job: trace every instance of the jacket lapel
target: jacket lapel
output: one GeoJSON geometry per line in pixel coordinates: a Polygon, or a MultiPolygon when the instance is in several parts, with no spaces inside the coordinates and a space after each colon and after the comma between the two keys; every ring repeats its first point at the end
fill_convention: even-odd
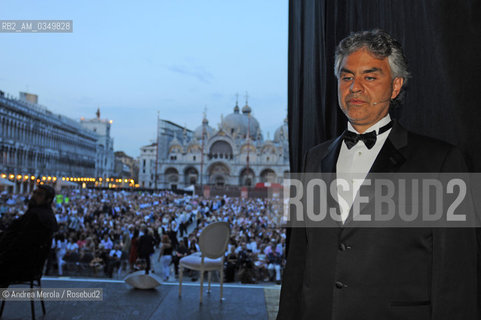
{"type": "MultiPolygon", "coordinates": [[[[333,141],[329,146],[324,156],[320,159],[317,172],[322,174],[322,178],[326,183],[328,188],[327,197],[327,208],[337,207],[337,210],[339,210],[337,200],[332,197],[329,191],[330,184],[336,177],[336,169],[337,161],[342,144],[343,140],[343,133],[333,141]]],[[[306,228],[306,234],[312,243],[322,243],[322,238],[326,229],[324,228],[306,228]]],[[[331,227],[336,227],[338,226],[334,221],[331,227]]]]}
{"type": "MultiPolygon", "coordinates": [[[[376,158],[372,166],[368,176],[372,173],[389,172],[396,172],[399,168],[406,160],[399,150],[395,145],[395,144],[399,145],[399,141],[393,141],[390,134],[376,158]]],[[[399,134],[394,133],[395,138],[399,134]]]]}
{"type": "MultiPolygon", "coordinates": [[[[320,168],[319,172],[321,172],[323,178],[327,184],[328,188],[327,197],[327,208],[336,208],[337,212],[341,212],[340,211],[336,195],[332,195],[330,191],[329,193],[331,183],[336,179],[336,173],[337,161],[343,141],[344,134],[342,134],[333,141],[329,147],[324,158],[321,161],[320,168]]],[[[333,222],[333,226],[342,226],[341,222],[333,222]]]]}
{"type": "Polygon", "coordinates": [[[372,166],[369,173],[375,173],[396,172],[399,168],[406,160],[405,158],[399,150],[400,149],[407,145],[407,131],[403,128],[396,122],[394,122],[393,127],[390,133],[388,138],[381,149],[372,166]]]}
{"type": "Polygon", "coordinates": [[[333,141],[329,147],[325,156],[321,161],[320,165],[320,169],[319,172],[324,173],[335,173],[336,169],[337,161],[342,143],[344,134],[342,134],[333,141]]]}

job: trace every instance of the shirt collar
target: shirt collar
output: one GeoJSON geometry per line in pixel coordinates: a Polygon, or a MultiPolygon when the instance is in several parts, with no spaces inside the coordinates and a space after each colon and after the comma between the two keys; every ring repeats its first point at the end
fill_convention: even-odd
{"type": "MultiPolygon", "coordinates": [[[[391,120],[389,113],[386,116],[373,125],[367,129],[364,133],[367,133],[372,131],[376,131],[376,134],[378,134],[380,128],[388,124],[391,120]]],[[[350,122],[348,122],[348,130],[359,134],[359,132],[352,126],[350,122]]]]}

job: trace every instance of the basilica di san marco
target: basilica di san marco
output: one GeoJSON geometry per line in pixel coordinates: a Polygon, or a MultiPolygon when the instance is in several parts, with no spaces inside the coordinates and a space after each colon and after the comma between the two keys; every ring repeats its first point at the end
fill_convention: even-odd
{"type": "Polygon", "coordinates": [[[263,138],[258,120],[252,116],[252,108],[247,104],[240,110],[237,102],[232,113],[222,118],[217,130],[210,126],[205,114],[200,126],[193,131],[189,131],[179,126],[177,130],[172,122],[161,124],[160,137],[165,140],[141,148],[141,154],[139,166],[141,183],[146,187],[155,187],[160,189],[185,188],[202,185],[219,186],[240,186],[253,187],[261,185],[281,184],[285,173],[289,172],[289,161],[287,119],[275,132],[272,140],[263,138]],[[155,165],[148,167],[148,161],[144,161],[150,152],[150,163],[159,163],[155,174],[155,165]],[[142,177],[148,178],[158,176],[157,181],[142,181],[142,177]],[[159,144],[158,155],[158,161],[154,159],[157,144],[159,144]],[[166,136],[172,136],[166,144],[166,136]],[[165,129],[170,126],[170,130],[165,129]]]}

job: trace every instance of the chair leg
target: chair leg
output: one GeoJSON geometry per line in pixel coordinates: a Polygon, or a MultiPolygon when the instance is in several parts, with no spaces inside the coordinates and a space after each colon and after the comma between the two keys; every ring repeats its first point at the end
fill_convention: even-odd
{"type": "Polygon", "coordinates": [[[208,274],[208,289],[207,293],[210,294],[211,292],[211,273],[213,272],[209,271],[208,274]]]}
{"type": "Polygon", "coordinates": [[[181,265],[179,265],[179,272],[178,270],[179,274],[178,276],[179,282],[179,299],[181,296],[182,283],[183,275],[183,266],[181,265]]]}
{"type": "Polygon", "coordinates": [[[0,310],[0,319],[2,316],[6,300],[3,300],[2,298],[2,302],[0,310]]]}
{"type": "Polygon", "coordinates": [[[33,299],[29,302],[31,302],[31,312],[32,320],[35,320],[34,300],[33,299]]]}
{"type": "Polygon", "coordinates": [[[45,305],[43,299],[43,297],[41,300],[41,304],[43,315],[47,314],[46,313],[45,305]]]}
{"type": "Polygon", "coordinates": [[[220,271],[220,301],[222,302],[224,300],[223,297],[223,280],[224,276],[223,271],[223,266],[221,266],[220,271]]]}
{"type": "Polygon", "coordinates": [[[203,284],[204,270],[201,269],[200,272],[200,304],[202,304],[203,292],[203,284]]]}
{"type": "MultiPolygon", "coordinates": [[[[2,299],[2,302],[0,310],[0,318],[2,317],[6,301],[7,300],[2,299]]],[[[0,288],[2,288],[7,289],[9,285],[8,283],[2,283],[1,285],[0,283],[0,288]]]]}
{"type": "MultiPolygon", "coordinates": [[[[31,312],[32,320],[35,320],[35,310],[34,301],[33,299],[29,302],[31,302],[31,312]]],[[[34,280],[30,281],[30,287],[32,290],[33,286],[33,281],[34,280]]]]}
{"type": "MultiPolygon", "coordinates": [[[[46,313],[46,311],[44,301],[42,297],[41,296],[40,302],[41,300],[41,304],[43,315],[47,314],[46,313]]],[[[39,278],[38,283],[38,285],[41,291],[41,282],[39,278]]]]}

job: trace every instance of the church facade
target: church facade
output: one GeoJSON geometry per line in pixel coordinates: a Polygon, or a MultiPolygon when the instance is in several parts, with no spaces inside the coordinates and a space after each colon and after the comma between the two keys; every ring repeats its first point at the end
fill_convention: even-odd
{"type": "MultiPolygon", "coordinates": [[[[140,186],[149,188],[156,184],[158,188],[166,189],[179,188],[183,189],[193,185],[242,186],[254,186],[258,183],[281,183],[284,175],[289,169],[288,134],[286,121],[276,130],[273,139],[263,139],[259,122],[253,117],[251,107],[247,103],[242,109],[236,104],[232,113],[223,118],[217,130],[210,126],[205,116],[201,125],[187,135],[175,135],[168,144],[158,149],[155,143],[141,148],[139,175],[140,186]],[[144,157],[150,157],[150,163],[154,160],[152,154],[155,149],[161,156],[157,157],[157,175],[149,171],[142,167],[144,157]],[[154,183],[150,180],[148,178],[154,179],[154,183]],[[144,170],[144,175],[140,174],[144,170]]],[[[149,167],[151,171],[156,165],[149,167]]]]}

